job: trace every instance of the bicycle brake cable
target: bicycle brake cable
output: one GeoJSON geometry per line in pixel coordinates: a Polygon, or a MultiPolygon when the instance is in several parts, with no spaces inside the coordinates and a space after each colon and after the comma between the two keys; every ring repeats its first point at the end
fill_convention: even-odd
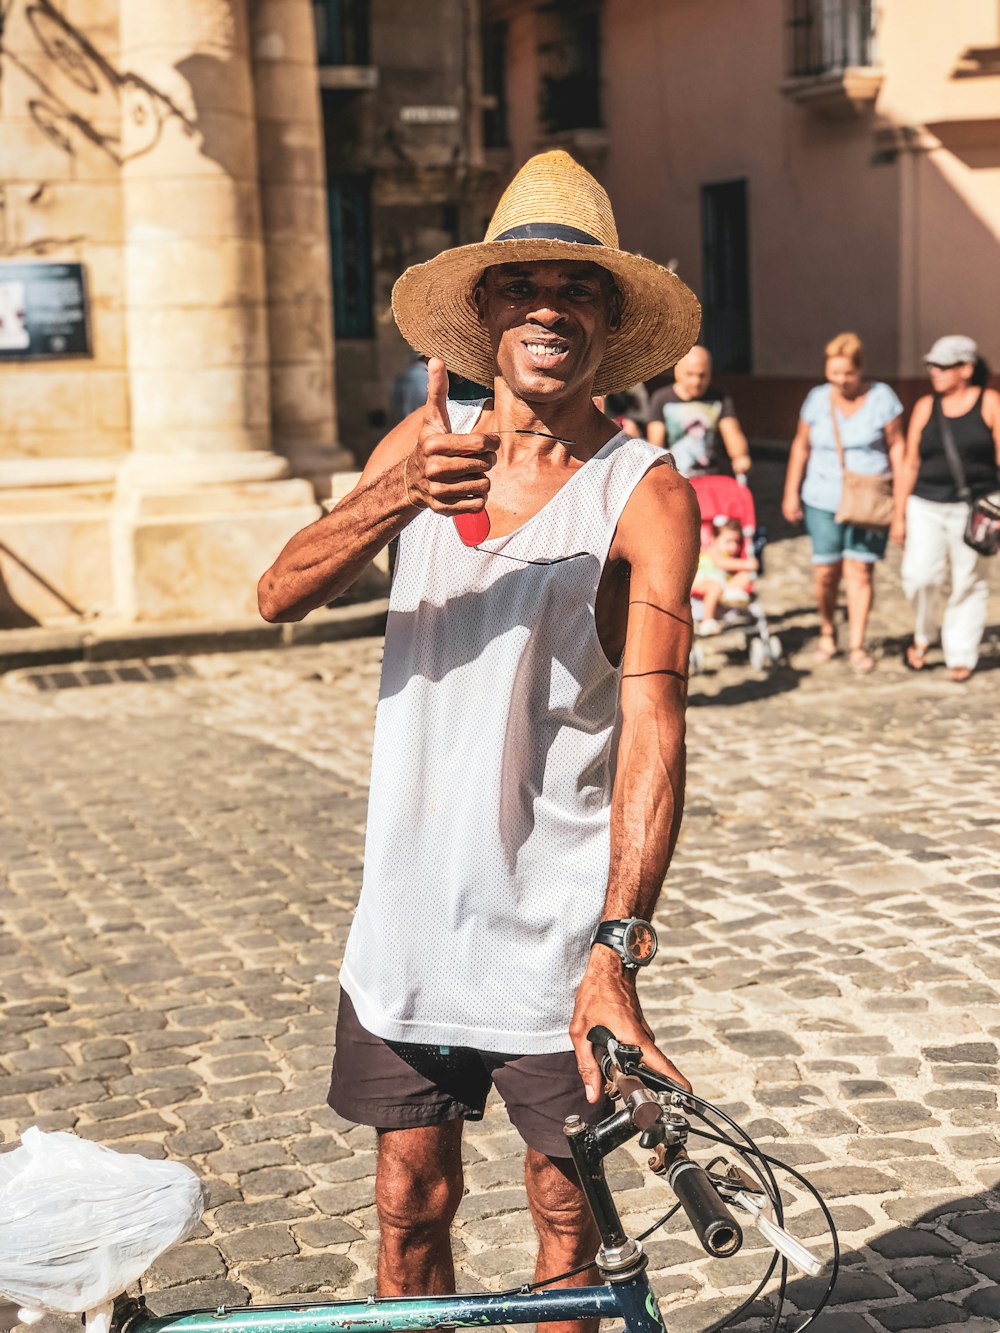
{"type": "MultiPolygon", "coordinates": [[[[505,1297],[520,1294],[526,1294],[544,1287],[553,1285],[570,1277],[576,1276],[595,1266],[595,1261],[584,1264],[548,1279],[538,1280],[529,1284],[523,1284],[517,1288],[506,1291],[498,1294],[505,1297]]],[[[680,1210],[680,1203],[676,1203],[661,1217],[642,1233],[635,1237],[636,1241],[640,1243],[671,1219],[680,1210]]]]}
{"type": "MultiPolygon", "coordinates": [[[[771,1167],[776,1166],[800,1182],[818,1203],[830,1234],[834,1252],[827,1287],[815,1308],[790,1333],[801,1333],[816,1320],[831,1298],[840,1267],[839,1241],[831,1214],[818,1191],[804,1175],[786,1163],[763,1152],[745,1130],[725,1112],[691,1092],[688,1097],[694,1104],[694,1114],[715,1132],[709,1133],[702,1129],[692,1129],[695,1134],[712,1140],[737,1151],[765,1187],[764,1191],[771,1201],[779,1226],[784,1220],[779,1187],[771,1167]],[[723,1119],[745,1142],[745,1147],[720,1130],[699,1107],[723,1119]]],[[[732,1313],[703,1332],[717,1333],[740,1317],[753,1303],[769,1281],[779,1257],[775,1252],[766,1273],[752,1294],[732,1313]]],[[[782,1317],[788,1278],[787,1260],[781,1258],[782,1271],[775,1297],[776,1305],[770,1333],[776,1333],[782,1317]]]]}
{"type": "MultiPolygon", "coordinates": [[[[718,1143],[738,1153],[763,1186],[762,1191],[772,1205],[779,1225],[784,1222],[780,1190],[772,1166],[786,1172],[806,1188],[819,1205],[831,1237],[834,1250],[829,1281],[822,1297],[811,1313],[789,1333],[803,1333],[818,1317],[830,1300],[839,1271],[840,1250],[834,1222],[828,1208],[817,1190],[803,1174],[784,1162],[762,1151],[748,1133],[727,1113],[693,1092],[684,1094],[693,1112],[709,1129],[691,1127],[694,1134],[718,1143]],[[710,1118],[714,1114],[735,1132],[743,1142],[737,1142],[710,1118]]],[[[709,1326],[703,1333],[717,1333],[736,1322],[749,1310],[768,1284],[780,1259],[781,1272],[774,1296],[775,1306],[769,1333],[777,1333],[782,1318],[787,1297],[788,1261],[775,1250],[764,1274],[750,1295],[724,1318],[709,1326]]],[[[594,1267],[594,1262],[590,1261],[556,1276],[513,1288],[499,1294],[505,1296],[529,1293],[579,1275],[594,1267]]],[[[641,1242],[671,1219],[680,1208],[679,1202],[635,1239],[641,1242]]],[[[656,1073],[643,1068],[644,1073],[656,1073]]]]}
{"type": "MultiPolygon", "coordinates": [[[[823,1215],[833,1248],[830,1274],[825,1291],[813,1310],[790,1333],[801,1333],[816,1320],[831,1298],[840,1269],[840,1247],[835,1224],[825,1201],[805,1175],[787,1163],[764,1152],[741,1130],[748,1143],[748,1148],[734,1143],[725,1136],[697,1131],[701,1137],[710,1138],[739,1152],[753,1170],[757,1166],[750,1158],[755,1156],[773,1180],[772,1165],[787,1173],[800,1183],[816,1201],[823,1215]]],[[[740,1315],[757,1296],[770,1276],[778,1257],[776,1253],[767,1274],[755,1293],[736,1311],[724,1321],[713,1326],[703,1333],[716,1333],[740,1315]]],[[[783,1272],[776,1297],[780,1297],[771,1328],[776,1331],[780,1322],[787,1281],[787,1263],[782,1260],[783,1272]]]]}

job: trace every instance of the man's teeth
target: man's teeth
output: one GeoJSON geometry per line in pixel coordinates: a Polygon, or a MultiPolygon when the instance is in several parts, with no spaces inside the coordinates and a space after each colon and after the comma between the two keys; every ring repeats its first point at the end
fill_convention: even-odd
{"type": "Polygon", "coordinates": [[[525,345],[530,354],[540,356],[561,354],[569,349],[567,344],[529,343],[525,345]]]}

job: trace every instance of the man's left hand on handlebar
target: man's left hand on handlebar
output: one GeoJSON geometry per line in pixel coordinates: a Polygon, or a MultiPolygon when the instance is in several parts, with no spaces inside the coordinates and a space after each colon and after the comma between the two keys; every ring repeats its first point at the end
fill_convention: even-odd
{"type": "Polygon", "coordinates": [[[657,1047],[654,1036],[643,1015],[636,991],[635,975],[626,972],[617,956],[611,951],[599,948],[592,950],[588,965],[577,991],[573,1016],[569,1031],[574,1044],[580,1076],[584,1083],[588,1101],[595,1104],[599,1099],[605,1082],[587,1035],[593,1026],[602,1025],[614,1033],[618,1041],[640,1047],[644,1063],[675,1081],[690,1092],[691,1084],[677,1068],[657,1047]]]}

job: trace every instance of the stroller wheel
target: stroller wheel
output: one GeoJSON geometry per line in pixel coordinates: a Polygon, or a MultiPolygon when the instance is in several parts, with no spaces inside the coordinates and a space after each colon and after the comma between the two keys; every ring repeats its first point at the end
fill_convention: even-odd
{"type": "Polygon", "coordinates": [[[777,635],[772,635],[770,639],[769,650],[770,660],[772,665],[777,665],[782,661],[783,655],[781,640],[777,635]]]}
{"type": "Polygon", "coordinates": [[[749,649],[749,659],[751,667],[755,670],[762,670],[772,663],[767,647],[762,639],[756,637],[750,640],[749,649]]]}

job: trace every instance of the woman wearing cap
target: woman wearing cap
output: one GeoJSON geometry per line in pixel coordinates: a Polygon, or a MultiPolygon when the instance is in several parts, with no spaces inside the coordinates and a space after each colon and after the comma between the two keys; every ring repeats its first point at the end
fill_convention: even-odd
{"type": "Polygon", "coordinates": [[[884,557],[888,532],[836,521],[843,475],[837,438],[839,433],[846,465],[849,471],[870,475],[899,474],[904,445],[901,423],[903,405],[888,384],[870,381],[864,375],[862,342],[855,333],[840,333],[825,348],[826,383],[811,390],[805,400],[788,462],[782,511],[788,523],[804,521],[810,540],[821,631],[815,657],[825,662],[837,655],[835,616],[841,577],[846,585],[849,638],[849,665],[861,675],[872,670],[875,663],[864,644],[873,597],[873,565],[884,557]]]}
{"type": "Polygon", "coordinates": [[[905,543],[902,573],[904,588],[915,609],[914,638],[905,655],[912,670],[922,670],[937,629],[937,603],[946,577],[951,587],[939,633],[949,679],[959,684],[969,679],[976,666],[987,614],[988,592],[984,559],[963,540],[969,505],[959,494],[959,482],[949,461],[944,432],[951,434],[970,497],[974,500],[996,488],[1000,464],[1000,394],[985,386],[986,372],[975,342],[967,336],[949,335],[938,339],[925,357],[933,392],[917,401],[910,420],[904,464],[897,494],[893,539],[905,543]]]}

